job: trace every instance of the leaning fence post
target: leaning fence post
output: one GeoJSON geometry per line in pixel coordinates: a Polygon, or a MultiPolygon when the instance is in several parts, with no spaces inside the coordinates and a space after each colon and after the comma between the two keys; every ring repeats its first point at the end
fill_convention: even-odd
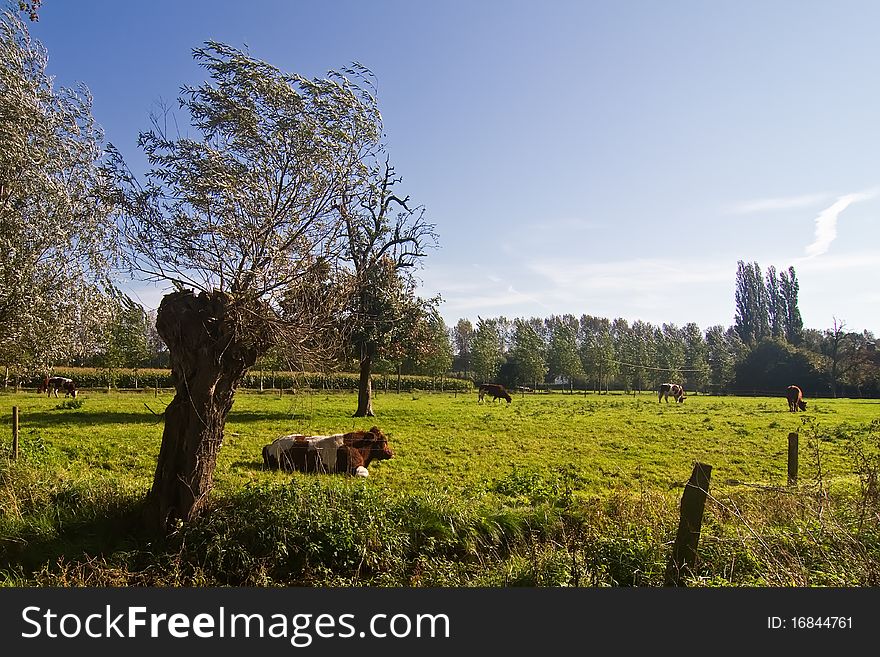
{"type": "Polygon", "coordinates": [[[796,485],[797,481],[798,467],[798,432],[790,432],[788,438],[788,485],[796,485]]]}
{"type": "Polygon", "coordinates": [[[685,487],[680,504],[680,519],[673,550],[666,568],[665,581],[665,586],[678,586],[681,582],[682,576],[693,570],[696,561],[697,549],[701,527],[702,517],[709,486],[712,466],[703,463],[695,462],[691,476],[685,487]]]}
{"type": "Polygon", "coordinates": [[[13,435],[12,448],[12,459],[16,460],[18,456],[19,440],[19,410],[17,406],[12,406],[12,431],[13,435]]]}

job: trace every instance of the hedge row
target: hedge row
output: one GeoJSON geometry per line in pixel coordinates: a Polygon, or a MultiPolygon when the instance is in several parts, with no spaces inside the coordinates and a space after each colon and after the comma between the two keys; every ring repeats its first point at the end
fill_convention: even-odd
{"type": "MultiPolygon", "coordinates": [[[[153,388],[174,388],[170,370],[164,369],[118,369],[110,370],[98,368],[57,368],[53,374],[73,379],[79,388],[105,388],[110,387],[120,389],[153,388]]],[[[358,390],[359,374],[342,372],[330,374],[252,371],[245,375],[240,387],[247,389],[280,389],[358,390]]],[[[473,383],[469,380],[453,378],[433,378],[428,376],[400,375],[400,390],[408,392],[414,390],[437,390],[467,392],[473,390],[473,383]]],[[[374,374],[372,378],[373,388],[377,390],[398,391],[398,375],[374,374]]],[[[35,379],[29,383],[33,387],[39,386],[39,381],[35,379]]]]}

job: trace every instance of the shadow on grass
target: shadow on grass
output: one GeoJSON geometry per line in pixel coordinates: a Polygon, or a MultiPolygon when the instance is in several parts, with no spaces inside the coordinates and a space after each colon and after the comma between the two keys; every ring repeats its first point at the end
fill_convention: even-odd
{"type": "Polygon", "coordinates": [[[154,549],[154,536],[147,531],[144,521],[144,499],[130,499],[121,502],[116,508],[102,511],[107,515],[101,515],[102,510],[87,507],[78,513],[69,514],[56,518],[50,531],[43,525],[30,525],[13,538],[0,538],[0,562],[4,569],[30,579],[42,570],[55,571],[60,563],[86,563],[95,558],[110,561],[126,560],[128,570],[136,570],[147,563],[149,553],[154,549]]]}
{"type": "Polygon", "coordinates": [[[281,411],[274,412],[260,411],[240,411],[232,410],[227,417],[227,422],[235,423],[239,422],[243,423],[284,420],[288,421],[311,420],[315,418],[312,414],[305,413],[292,413],[281,411]]]}
{"type": "Polygon", "coordinates": [[[66,424],[77,426],[90,426],[110,424],[136,424],[153,425],[161,423],[162,419],[145,410],[143,413],[104,411],[90,411],[66,409],[51,409],[53,410],[24,413],[20,416],[20,424],[24,427],[28,426],[42,428],[54,426],[62,422],[66,424]]]}
{"type": "Polygon", "coordinates": [[[231,468],[263,472],[268,470],[262,461],[249,461],[239,460],[231,463],[231,468]]]}

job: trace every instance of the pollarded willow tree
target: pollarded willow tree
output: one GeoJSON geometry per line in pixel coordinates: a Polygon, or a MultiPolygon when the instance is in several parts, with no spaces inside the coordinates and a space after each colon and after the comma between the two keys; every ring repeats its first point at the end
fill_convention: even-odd
{"type": "Polygon", "coordinates": [[[91,97],[85,85],[76,89],[56,88],[46,72],[48,57],[45,48],[31,38],[26,26],[15,13],[8,11],[0,15],[0,358],[8,364],[44,369],[53,362],[79,352],[78,329],[85,323],[99,321],[103,314],[115,239],[115,229],[105,202],[107,182],[101,168],[103,134],[91,115],[91,97]],[[82,308],[89,308],[88,318],[82,316],[82,308]]]}
{"type": "Polygon", "coordinates": [[[315,80],[283,71],[224,43],[208,42],[193,51],[196,62],[206,69],[210,78],[198,87],[184,87],[179,100],[199,138],[170,135],[157,115],[152,118],[153,129],[140,135],[139,143],[151,164],[143,185],[114,150],[112,168],[119,191],[117,205],[127,239],[131,272],[151,280],[171,282],[177,289],[162,299],[157,316],[157,329],[169,349],[176,394],[166,410],[163,438],[147,509],[149,518],[165,531],[175,522],[192,520],[205,506],[235,389],[250,366],[273,345],[282,345],[300,365],[332,354],[339,343],[340,313],[346,296],[336,283],[342,223],[338,207],[353,181],[365,176],[363,161],[379,141],[381,117],[374,97],[362,82],[367,69],[357,66],[315,80]]]}

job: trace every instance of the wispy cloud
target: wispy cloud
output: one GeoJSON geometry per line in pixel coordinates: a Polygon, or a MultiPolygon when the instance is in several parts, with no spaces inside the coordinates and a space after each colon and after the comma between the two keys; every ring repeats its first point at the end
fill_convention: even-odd
{"type": "Polygon", "coordinates": [[[826,253],[837,235],[837,225],[840,214],[852,204],[873,198],[877,193],[876,189],[867,191],[840,196],[832,205],[819,213],[815,220],[815,235],[813,243],[807,246],[805,252],[807,257],[815,257],[826,253]]]}
{"type": "Polygon", "coordinates": [[[805,272],[823,274],[863,270],[876,270],[878,262],[880,262],[880,250],[874,250],[836,255],[832,254],[821,258],[805,256],[795,259],[791,264],[796,267],[798,273],[805,272]]]}
{"type": "Polygon", "coordinates": [[[620,291],[630,293],[670,289],[680,285],[711,283],[730,279],[735,271],[735,264],[720,264],[716,262],[692,262],[685,265],[670,260],[658,259],[637,259],[598,263],[589,263],[560,259],[535,261],[528,264],[528,269],[552,282],[555,286],[563,289],[620,291]]]}
{"type": "Polygon", "coordinates": [[[803,208],[812,206],[827,200],[831,195],[827,193],[817,193],[788,197],[768,198],[743,202],[735,205],[729,209],[729,212],[735,214],[749,214],[761,212],[786,210],[803,208]]]}
{"type": "Polygon", "coordinates": [[[440,265],[423,272],[422,292],[433,294],[439,292],[443,298],[443,312],[448,313],[462,313],[467,314],[474,310],[489,309],[502,312],[504,308],[529,305],[542,306],[540,298],[516,289],[509,281],[510,272],[490,271],[478,264],[466,269],[440,265]]]}
{"type": "MultiPolygon", "coordinates": [[[[657,325],[666,322],[684,324],[692,321],[704,328],[716,324],[728,325],[733,321],[736,256],[712,257],[703,254],[680,258],[632,258],[589,263],[574,257],[534,258],[504,267],[464,266],[437,264],[425,270],[425,297],[439,292],[444,300],[440,310],[449,326],[464,316],[475,322],[478,316],[539,317],[567,313],[649,321],[657,325]]],[[[802,301],[801,310],[808,325],[821,326],[833,315],[846,317],[855,326],[870,326],[877,323],[871,316],[871,299],[877,296],[871,275],[880,259],[880,247],[866,246],[865,250],[843,254],[832,252],[820,258],[771,258],[761,263],[778,262],[777,269],[794,265],[801,283],[802,301]]]]}

